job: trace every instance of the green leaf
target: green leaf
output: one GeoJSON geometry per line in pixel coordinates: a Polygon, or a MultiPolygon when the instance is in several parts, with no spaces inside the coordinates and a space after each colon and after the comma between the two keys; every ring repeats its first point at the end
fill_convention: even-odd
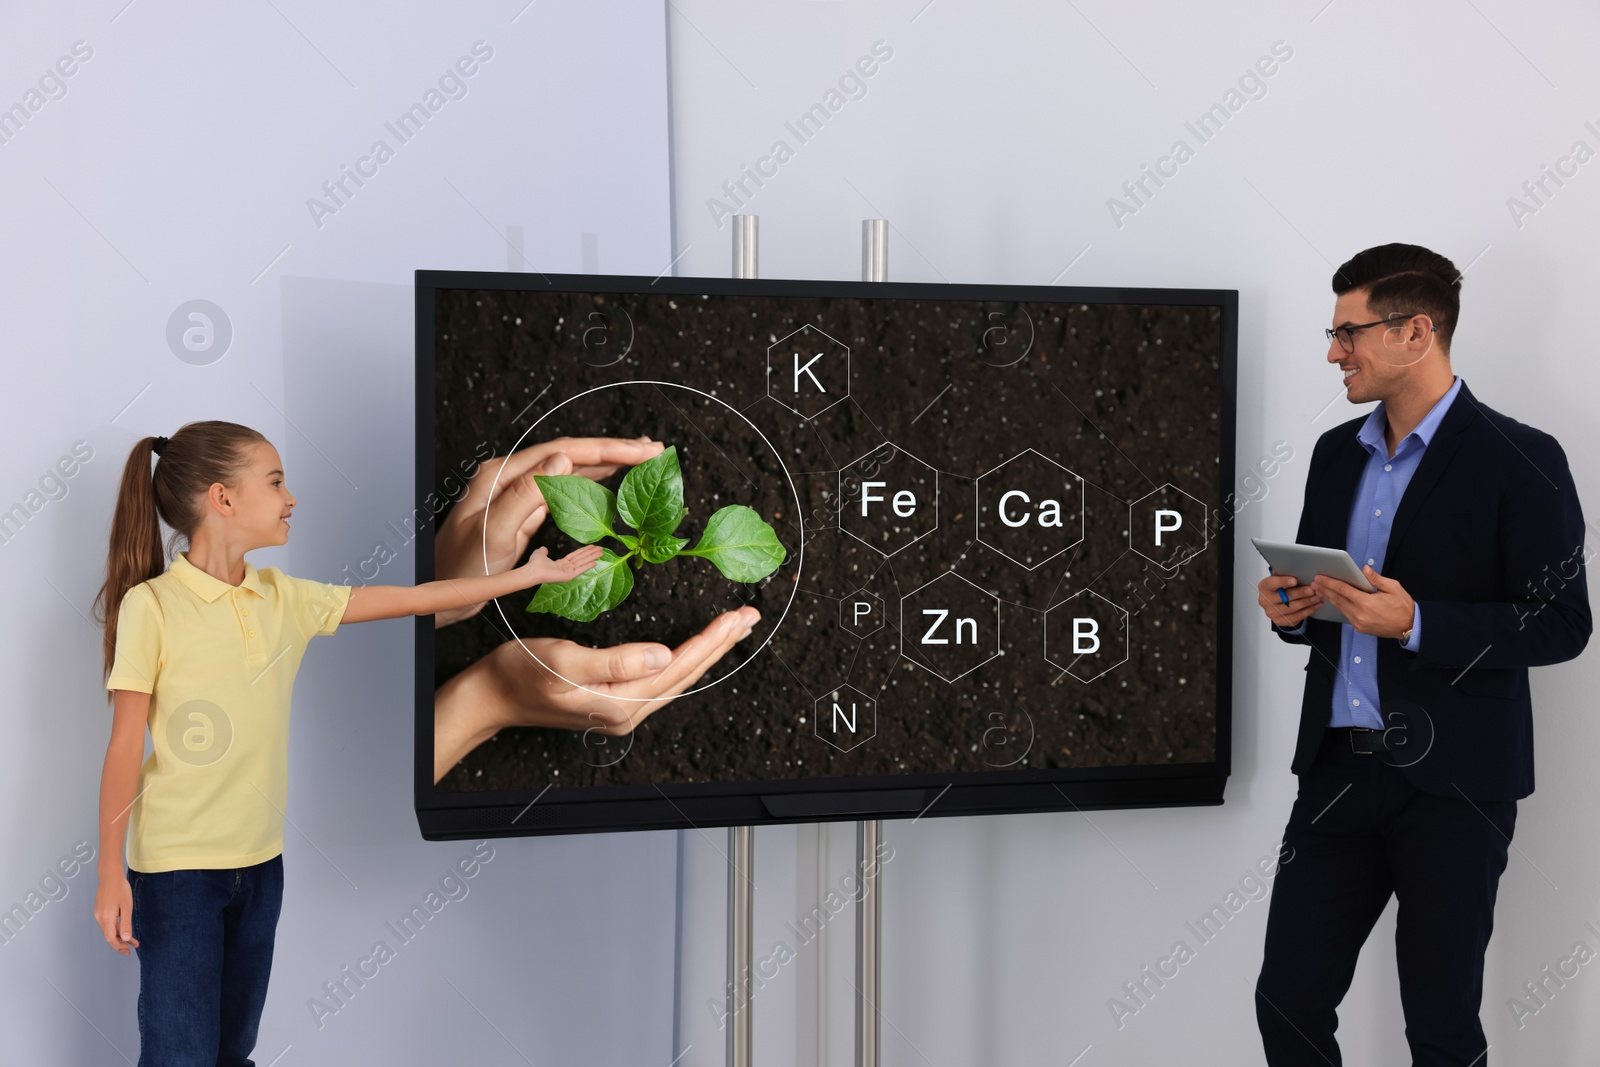
{"type": "Polygon", "coordinates": [[[640,537],[623,533],[616,533],[612,535],[622,543],[632,552],[637,551],[640,546],[640,537]]]}
{"type": "Polygon", "coordinates": [[[687,538],[677,538],[669,534],[647,533],[642,536],[640,550],[642,558],[649,563],[656,564],[664,563],[678,555],[689,542],[687,538]]]}
{"type": "Polygon", "coordinates": [[[675,446],[671,446],[655,457],[631,468],[623,478],[617,503],[622,519],[642,533],[672,534],[684,514],[682,477],[675,446]]]}
{"type": "Polygon", "coordinates": [[[680,553],[708,558],[726,578],[742,582],[755,582],[773,573],[786,560],[786,551],[773,529],[752,509],[743,505],[727,505],[713,514],[696,548],[680,553]]]}
{"type": "Polygon", "coordinates": [[[549,613],[574,621],[591,622],[601,613],[610,610],[626,598],[633,586],[633,576],[626,562],[632,554],[620,557],[605,547],[599,561],[589,570],[565,582],[541,584],[526,610],[531,613],[549,613]]]}
{"type": "Polygon", "coordinates": [[[616,498],[610,490],[585,477],[573,475],[536,475],[535,480],[559,529],[581,543],[590,544],[613,532],[618,513],[616,498]]]}

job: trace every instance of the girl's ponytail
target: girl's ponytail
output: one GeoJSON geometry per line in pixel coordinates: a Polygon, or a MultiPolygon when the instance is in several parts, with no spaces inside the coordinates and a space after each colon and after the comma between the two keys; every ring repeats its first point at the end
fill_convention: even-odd
{"type": "Polygon", "coordinates": [[[115,659],[117,619],[123,597],[131,588],[166,571],[167,550],[162,546],[160,525],[162,521],[189,542],[203,517],[203,500],[212,483],[232,485],[248,464],[247,447],[267,440],[257,431],[225,420],[187,423],[164,444],[152,474],[151,461],[157,438],[145,437],[135,444],[125,465],[112,520],[105,579],[94,604],[95,617],[103,624],[103,679],[108,678],[115,659]]]}
{"type": "Polygon", "coordinates": [[[135,444],[125,465],[113,516],[105,581],[94,605],[96,618],[104,623],[103,654],[103,681],[109,675],[115,656],[117,616],[123,596],[134,586],[163,572],[165,565],[150,465],[155,437],[145,437],[135,444]]]}

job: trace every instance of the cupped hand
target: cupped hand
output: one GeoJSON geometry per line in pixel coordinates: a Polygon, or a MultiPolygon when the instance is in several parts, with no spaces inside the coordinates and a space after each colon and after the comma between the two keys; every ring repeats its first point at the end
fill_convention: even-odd
{"type": "Polygon", "coordinates": [[[503,643],[490,655],[501,700],[502,726],[540,726],[579,730],[596,729],[611,736],[622,736],[691,685],[739,641],[748,636],[760,616],[756,608],[747,606],[725,613],[673,650],[661,644],[643,642],[596,649],[558,638],[533,638],[503,643]]]}
{"type": "MultiPolygon", "coordinates": [[[[561,437],[483,462],[439,529],[435,539],[435,575],[439,580],[502,573],[514,567],[549,513],[534,476],[572,474],[600,481],[623,467],[636,465],[663,452],[664,445],[647,437],[633,439],[561,437]]],[[[435,614],[436,628],[477,615],[486,601],[435,614]]]]}
{"type": "Polygon", "coordinates": [[[641,642],[596,649],[558,638],[527,638],[505,642],[448,681],[435,694],[435,782],[477,745],[505,726],[535,726],[622,736],[698,681],[704,673],[750,633],[761,616],[755,607],[746,606],[718,615],[707,627],[675,648],[656,643],[641,642]]]}

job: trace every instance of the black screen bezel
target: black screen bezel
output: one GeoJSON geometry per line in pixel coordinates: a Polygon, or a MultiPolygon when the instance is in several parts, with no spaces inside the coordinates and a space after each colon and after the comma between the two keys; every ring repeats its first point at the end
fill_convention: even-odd
{"type": "MultiPolygon", "coordinates": [[[[416,270],[415,275],[416,376],[415,499],[425,501],[435,490],[435,310],[439,290],[550,291],[554,292],[1042,302],[1054,303],[1180,305],[1221,308],[1218,499],[1205,502],[1218,520],[1209,550],[1218,551],[1216,761],[1198,764],[846,777],[818,779],[591,787],[553,798],[535,790],[438,793],[432,783],[434,620],[430,615],[414,619],[414,802],[423,839],[430,840],[778,824],[860,818],[912,818],[1116,808],[1220,804],[1231,768],[1234,541],[1229,503],[1236,474],[1237,290],[742,279],[416,270]]],[[[415,537],[417,583],[433,579],[435,526],[426,520],[415,537]]]]}

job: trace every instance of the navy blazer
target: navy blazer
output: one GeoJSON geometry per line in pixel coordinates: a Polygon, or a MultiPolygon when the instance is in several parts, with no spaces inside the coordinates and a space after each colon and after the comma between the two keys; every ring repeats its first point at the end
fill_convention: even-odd
{"type": "MultiPolygon", "coordinates": [[[[1420,651],[1407,652],[1395,638],[1380,638],[1377,667],[1379,702],[1393,756],[1381,757],[1403,768],[1413,786],[1427,793],[1485,801],[1521,799],[1534,791],[1533,740],[1528,667],[1571,660],[1582,652],[1593,628],[1584,567],[1585,524],[1565,453],[1554,438],[1479,403],[1464,383],[1428,446],[1397,509],[1381,573],[1399,582],[1421,607],[1420,651]]],[[[1296,542],[1344,549],[1355,491],[1369,454],[1356,438],[1363,415],[1322,434],[1311,459],[1296,542]]],[[[1292,772],[1309,771],[1328,723],[1341,650],[1341,623],[1308,618],[1303,635],[1272,628],[1283,641],[1311,645],[1292,772]]]]}

